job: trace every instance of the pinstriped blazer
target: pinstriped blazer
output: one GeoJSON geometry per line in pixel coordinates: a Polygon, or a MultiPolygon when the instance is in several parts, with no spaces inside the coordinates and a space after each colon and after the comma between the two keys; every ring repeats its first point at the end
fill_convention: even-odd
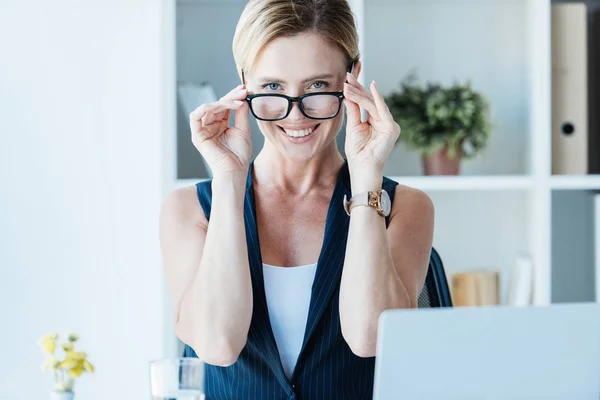
{"type": "MultiPolygon", "coordinates": [[[[347,161],[339,172],[327,214],[323,245],[318,260],[302,347],[292,376],[289,380],[284,372],[270,323],[265,295],[259,241],[257,230],[255,200],[252,182],[253,160],[250,165],[246,186],[244,209],[245,226],[253,293],[253,313],[246,345],[235,363],[227,368],[205,364],[205,386],[206,400],[260,400],[307,399],[311,400],[326,399],[362,400],[372,398],[375,358],[362,358],[353,354],[342,336],[339,315],[339,292],[350,218],[343,209],[343,195],[351,196],[350,179],[347,161]]],[[[197,183],[197,194],[207,219],[210,219],[212,194],[210,181],[197,183]]],[[[383,187],[393,199],[397,182],[384,176],[383,187]]],[[[197,356],[192,348],[186,344],[184,355],[190,357],[197,356]]],[[[389,226],[389,216],[385,225],[389,226]]]]}

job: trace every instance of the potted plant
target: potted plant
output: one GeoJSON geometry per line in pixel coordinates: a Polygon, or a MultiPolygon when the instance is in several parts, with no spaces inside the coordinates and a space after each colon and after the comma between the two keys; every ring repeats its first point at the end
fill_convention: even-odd
{"type": "Polygon", "coordinates": [[[51,396],[52,400],[72,400],[74,397],[73,389],[75,380],[85,372],[94,373],[94,366],[88,361],[86,353],[75,350],[74,346],[78,339],[78,335],[71,333],[67,335],[66,341],[59,343],[60,336],[55,333],[45,334],[41,339],[39,343],[43,352],[47,357],[42,366],[43,370],[53,370],[55,386],[51,396]]]}
{"type": "Polygon", "coordinates": [[[463,84],[457,83],[447,86],[430,82],[423,86],[417,83],[413,73],[400,82],[400,90],[394,91],[385,98],[395,121],[401,126],[402,132],[397,141],[403,141],[409,149],[416,149],[422,154],[424,175],[459,175],[461,160],[472,158],[486,146],[491,130],[489,118],[489,105],[484,96],[473,89],[470,82],[463,84]]]}

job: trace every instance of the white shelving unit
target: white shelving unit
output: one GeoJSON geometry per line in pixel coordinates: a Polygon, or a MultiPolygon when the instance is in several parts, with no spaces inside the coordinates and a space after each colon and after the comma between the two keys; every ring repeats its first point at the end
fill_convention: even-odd
{"type": "MultiPolygon", "coordinates": [[[[400,144],[392,152],[384,174],[401,183],[426,191],[433,199],[436,209],[434,245],[441,255],[449,278],[457,271],[488,268],[500,271],[502,299],[506,298],[507,284],[517,256],[529,256],[534,266],[534,305],[552,303],[555,278],[566,274],[552,270],[558,265],[563,269],[570,250],[555,241],[562,236],[586,236],[586,231],[576,224],[565,229],[555,223],[558,216],[566,214],[570,205],[595,190],[600,190],[600,176],[551,176],[551,63],[550,0],[350,0],[357,19],[363,67],[361,82],[376,80],[383,93],[388,94],[409,71],[416,70],[420,79],[447,83],[468,79],[491,100],[494,128],[488,148],[475,159],[463,162],[461,177],[422,177],[420,157],[400,144]],[[557,192],[575,194],[558,199],[557,192]]],[[[190,155],[198,166],[200,155],[191,150],[186,125],[176,107],[176,81],[211,81],[219,97],[238,83],[231,52],[233,31],[245,1],[170,0],[171,20],[166,21],[167,53],[173,55],[173,64],[165,72],[173,107],[170,112],[172,123],[166,135],[165,158],[170,170],[165,181],[166,190],[191,185],[209,177],[204,174],[179,174],[190,155]]],[[[262,136],[256,128],[252,134],[255,155],[261,148],[262,136]]],[[[579,213],[584,220],[591,207],[579,213]]],[[[593,241],[583,245],[586,249],[593,248],[593,241]]],[[[343,143],[344,135],[341,131],[338,143],[343,143]]]]}

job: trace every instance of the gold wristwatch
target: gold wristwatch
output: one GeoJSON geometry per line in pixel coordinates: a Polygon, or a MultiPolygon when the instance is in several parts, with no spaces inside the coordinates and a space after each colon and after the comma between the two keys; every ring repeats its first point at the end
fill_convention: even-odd
{"type": "Polygon", "coordinates": [[[385,217],[389,216],[391,209],[391,201],[388,193],[384,190],[377,191],[371,191],[355,195],[348,202],[346,195],[344,197],[344,209],[349,216],[351,211],[355,206],[369,206],[375,208],[380,215],[385,217]]]}

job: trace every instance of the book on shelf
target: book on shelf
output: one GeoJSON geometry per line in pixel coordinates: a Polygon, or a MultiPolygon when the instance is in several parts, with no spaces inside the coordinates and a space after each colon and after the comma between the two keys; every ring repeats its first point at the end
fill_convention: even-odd
{"type": "Polygon", "coordinates": [[[500,304],[499,275],[498,271],[479,270],[456,273],[452,276],[452,283],[451,292],[453,305],[457,307],[478,306],[492,306],[500,304]]]}
{"type": "Polygon", "coordinates": [[[507,305],[512,306],[527,306],[532,304],[533,284],[533,266],[530,258],[523,256],[517,257],[517,258],[511,274],[507,299],[507,305]]]}

